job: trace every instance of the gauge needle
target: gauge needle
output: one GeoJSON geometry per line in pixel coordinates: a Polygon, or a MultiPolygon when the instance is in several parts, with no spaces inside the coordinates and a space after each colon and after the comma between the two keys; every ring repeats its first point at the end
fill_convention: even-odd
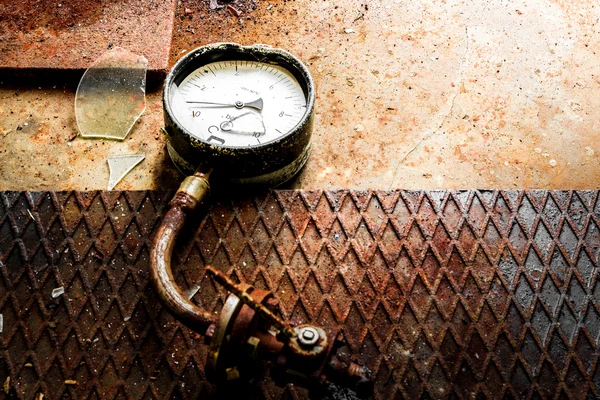
{"type": "Polygon", "coordinates": [[[238,101],[234,103],[220,103],[216,102],[196,101],[186,101],[187,103],[194,104],[201,104],[209,106],[222,107],[235,107],[239,109],[246,107],[255,109],[262,112],[263,105],[263,101],[261,97],[251,102],[245,103],[238,101]]]}

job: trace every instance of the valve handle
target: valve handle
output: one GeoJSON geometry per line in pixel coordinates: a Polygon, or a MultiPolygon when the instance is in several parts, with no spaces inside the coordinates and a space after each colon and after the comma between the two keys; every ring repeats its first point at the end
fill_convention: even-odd
{"type": "Polygon", "coordinates": [[[235,295],[246,305],[251,308],[263,318],[269,322],[283,333],[282,338],[286,343],[297,337],[296,331],[288,324],[276,315],[270,310],[262,304],[254,300],[251,295],[245,290],[220,271],[209,265],[205,267],[206,272],[218,283],[235,295]]]}

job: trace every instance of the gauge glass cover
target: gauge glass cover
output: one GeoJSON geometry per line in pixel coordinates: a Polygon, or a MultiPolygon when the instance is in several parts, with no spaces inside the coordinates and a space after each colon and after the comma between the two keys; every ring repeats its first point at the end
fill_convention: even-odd
{"type": "Polygon", "coordinates": [[[206,64],[198,68],[185,77],[178,86],[174,82],[172,89],[172,110],[179,123],[194,136],[211,145],[236,148],[261,146],[281,138],[294,129],[306,112],[307,104],[303,90],[293,75],[281,66],[254,61],[232,60],[206,64]]]}

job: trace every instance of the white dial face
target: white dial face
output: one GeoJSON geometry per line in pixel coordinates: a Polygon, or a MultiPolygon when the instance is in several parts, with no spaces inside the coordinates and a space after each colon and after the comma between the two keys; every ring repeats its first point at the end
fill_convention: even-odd
{"type": "Polygon", "coordinates": [[[177,86],[173,85],[172,109],[178,122],[194,135],[204,141],[218,146],[239,147],[250,147],[262,145],[282,137],[297,125],[306,112],[306,99],[302,89],[292,74],[282,67],[261,62],[236,60],[217,62],[204,65],[191,73],[177,86]]]}

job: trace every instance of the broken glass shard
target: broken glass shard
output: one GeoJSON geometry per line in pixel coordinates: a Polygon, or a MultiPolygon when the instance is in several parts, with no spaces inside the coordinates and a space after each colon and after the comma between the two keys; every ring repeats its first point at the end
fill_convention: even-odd
{"type": "Polygon", "coordinates": [[[76,92],[75,103],[75,112],[77,124],[82,137],[103,138],[123,140],[129,133],[133,125],[142,114],[145,109],[145,92],[147,61],[145,57],[134,54],[120,47],[116,47],[106,52],[89,67],[82,77],[76,92]]]}
{"type": "Polygon", "coordinates": [[[201,286],[196,285],[184,291],[184,295],[189,299],[191,300],[196,294],[199,291],[200,287],[201,286]]]}
{"type": "Polygon", "coordinates": [[[127,155],[119,155],[111,156],[107,159],[110,173],[108,185],[108,190],[112,190],[123,178],[126,175],[146,157],[142,154],[131,154],[127,155]]]}
{"type": "Polygon", "coordinates": [[[55,298],[61,296],[63,293],[64,295],[64,287],[62,286],[57,288],[56,288],[52,290],[52,295],[51,293],[52,298],[55,298]]]}

